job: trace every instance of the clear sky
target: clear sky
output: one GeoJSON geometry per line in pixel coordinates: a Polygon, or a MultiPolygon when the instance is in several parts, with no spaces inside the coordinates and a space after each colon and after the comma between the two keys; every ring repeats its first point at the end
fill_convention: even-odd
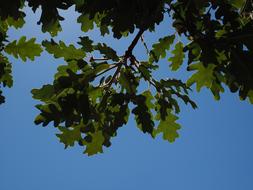
{"type": "MultiPolygon", "coordinates": [[[[193,110],[189,107],[183,106],[179,121],[183,126],[180,132],[180,138],[171,144],[159,138],[154,140],[139,131],[132,118],[128,124],[119,130],[118,136],[112,142],[112,147],[104,149],[104,153],[90,157],[82,154],[82,148],[78,146],[64,150],[64,145],[60,143],[55,135],[58,131],[51,126],[45,128],[34,125],[33,121],[38,112],[33,106],[38,103],[32,99],[30,91],[52,81],[54,73],[63,60],[55,60],[45,53],[34,62],[23,63],[19,60],[11,59],[13,63],[14,87],[10,89],[3,89],[8,101],[0,107],[0,190],[78,190],[82,189],[91,190],[118,190],[143,189],[147,190],[160,189],[183,190],[253,190],[253,125],[252,121],[253,111],[253,106],[246,101],[240,101],[237,94],[232,94],[227,90],[221,97],[221,101],[215,101],[209,91],[204,90],[200,93],[192,93],[191,97],[198,103],[199,109],[193,110]]],[[[63,32],[56,39],[62,39],[68,43],[77,41],[79,36],[86,35],[80,32],[80,27],[75,21],[76,16],[72,10],[64,14],[68,18],[63,24],[63,32]]],[[[40,29],[36,25],[37,17],[28,12],[27,23],[23,29],[18,31],[10,30],[10,39],[18,39],[21,35],[32,36],[37,36],[39,41],[50,37],[46,34],[41,34],[40,29]]],[[[169,24],[160,25],[158,33],[144,34],[149,45],[163,35],[171,33],[169,24]]],[[[162,69],[157,75],[166,77],[177,76],[186,79],[186,75],[170,73],[167,60],[160,62],[162,69]]],[[[106,38],[104,42],[109,42],[114,48],[123,52],[131,41],[127,40],[114,41],[110,38],[106,38]]],[[[140,57],[146,57],[142,47],[138,46],[134,53],[140,57]]],[[[90,37],[96,41],[102,40],[98,32],[89,32],[90,37]]]]}

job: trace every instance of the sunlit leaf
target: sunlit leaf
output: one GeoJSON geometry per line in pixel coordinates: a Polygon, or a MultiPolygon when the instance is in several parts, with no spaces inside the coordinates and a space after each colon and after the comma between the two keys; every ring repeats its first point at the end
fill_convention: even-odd
{"type": "Polygon", "coordinates": [[[58,128],[61,132],[60,134],[56,134],[56,135],[60,140],[60,142],[64,143],[66,149],[69,146],[74,146],[74,143],[79,141],[81,139],[80,126],[76,126],[71,129],[72,128],[58,127],[58,128]]]}
{"type": "Polygon", "coordinates": [[[253,104],[253,90],[251,90],[250,92],[249,90],[248,96],[250,103],[253,104]]]}
{"type": "Polygon", "coordinates": [[[158,62],[160,58],[165,58],[166,54],[166,51],[170,50],[170,46],[173,44],[175,37],[175,35],[170,35],[172,36],[167,36],[163,38],[160,38],[158,43],[157,43],[152,46],[154,48],[151,50],[150,57],[150,62],[154,62],[152,61],[158,62]]]}
{"type": "Polygon", "coordinates": [[[172,62],[171,63],[170,65],[171,69],[171,70],[175,71],[179,69],[183,62],[185,56],[183,50],[184,47],[182,42],[178,42],[175,46],[175,48],[172,52],[172,54],[174,54],[173,56],[168,59],[168,61],[172,62]]]}
{"type": "Polygon", "coordinates": [[[22,36],[18,42],[15,40],[12,42],[6,45],[6,46],[4,49],[5,52],[12,55],[16,58],[20,58],[19,57],[24,61],[28,60],[26,59],[34,60],[36,56],[40,56],[42,49],[40,45],[35,43],[36,38],[31,38],[30,40],[26,41],[26,37],[22,36]]]}
{"type": "Polygon", "coordinates": [[[91,142],[84,142],[85,145],[86,143],[86,148],[84,152],[85,153],[89,156],[99,153],[102,153],[103,151],[103,149],[104,137],[102,133],[102,131],[96,131],[95,133],[91,133],[91,142]]]}
{"type": "Polygon", "coordinates": [[[164,140],[168,140],[170,142],[174,142],[176,138],[178,138],[179,137],[178,130],[181,128],[179,124],[177,123],[176,122],[178,118],[178,117],[174,115],[169,111],[166,117],[165,116],[165,120],[161,120],[159,124],[157,129],[154,131],[155,135],[162,133],[163,134],[163,138],[164,140]]]}
{"type": "Polygon", "coordinates": [[[206,67],[200,62],[199,63],[193,64],[189,66],[189,70],[192,70],[197,72],[194,74],[188,79],[187,84],[189,86],[190,86],[195,83],[196,83],[196,87],[197,91],[200,91],[202,87],[207,86],[205,87],[211,88],[214,80],[215,80],[213,73],[215,66],[216,65],[210,64],[206,67]]]}
{"type": "Polygon", "coordinates": [[[60,41],[58,45],[54,40],[48,41],[46,40],[42,42],[42,44],[50,54],[53,54],[55,58],[63,58],[66,60],[77,59],[81,59],[85,57],[85,52],[81,49],[75,48],[75,46],[71,44],[72,45],[67,46],[63,41],[60,41]]]}

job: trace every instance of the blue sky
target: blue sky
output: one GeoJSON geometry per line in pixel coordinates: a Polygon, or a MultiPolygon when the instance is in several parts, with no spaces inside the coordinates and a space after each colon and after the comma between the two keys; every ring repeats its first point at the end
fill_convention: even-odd
{"type": "MultiPolygon", "coordinates": [[[[23,63],[12,58],[13,66],[13,72],[15,83],[13,88],[3,90],[8,100],[5,104],[0,106],[0,190],[51,190],[55,189],[68,190],[86,189],[91,190],[117,190],[142,189],[151,190],[155,189],[192,190],[253,190],[253,151],[252,147],[253,141],[253,126],[252,122],[253,108],[247,101],[240,101],[236,94],[232,94],[227,90],[221,97],[221,101],[215,101],[210,92],[204,89],[199,93],[192,92],[191,96],[198,104],[199,108],[195,111],[186,106],[182,106],[179,122],[183,126],[180,132],[180,138],[171,144],[162,140],[162,138],[152,139],[147,135],[141,133],[131,118],[128,124],[119,130],[118,136],[112,142],[112,147],[104,149],[104,153],[91,157],[82,154],[82,148],[78,146],[64,150],[64,145],[60,143],[54,133],[58,131],[51,126],[45,128],[33,125],[33,120],[38,112],[33,106],[38,103],[32,99],[30,92],[31,88],[38,88],[42,85],[51,82],[57,66],[64,63],[63,60],[54,60],[50,55],[44,54],[34,62],[23,63]]],[[[63,24],[63,32],[55,40],[62,39],[68,43],[77,41],[79,36],[86,35],[80,32],[80,27],[75,21],[76,16],[73,10],[63,14],[68,18],[63,24]]],[[[46,34],[41,34],[40,29],[35,25],[39,15],[34,16],[28,11],[27,23],[23,29],[18,31],[11,29],[9,33],[10,39],[17,39],[23,35],[37,37],[39,41],[50,37],[46,34]]],[[[102,39],[96,30],[89,33],[90,37],[96,41],[102,40],[111,44],[118,51],[123,52],[128,46],[130,39],[117,41],[110,38],[102,39]]],[[[163,35],[171,33],[168,23],[159,27],[158,33],[145,34],[145,38],[149,45],[163,35]]],[[[184,79],[188,78],[181,72],[172,74],[168,69],[168,64],[165,60],[161,64],[162,69],[155,75],[165,77],[177,76],[184,79]]],[[[139,45],[135,50],[137,57],[145,58],[144,48],[139,45]]]]}

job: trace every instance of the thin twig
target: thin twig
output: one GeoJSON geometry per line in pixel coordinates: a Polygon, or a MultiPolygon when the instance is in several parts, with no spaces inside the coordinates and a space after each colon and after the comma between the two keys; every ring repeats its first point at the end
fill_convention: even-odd
{"type": "Polygon", "coordinates": [[[142,34],[141,39],[141,40],[146,50],[147,54],[148,56],[149,54],[149,50],[143,36],[142,34]]]}
{"type": "Polygon", "coordinates": [[[111,59],[105,57],[101,58],[95,58],[92,56],[91,56],[89,61],[91,62],[94,61],[106,61],[111,59]]]}
{"type": "Polygon", "coordinates": [[[102,75],[107,72],[117,67],[119,65],[115,64],[111,64],[111,67],[96,75],[95,78],[102,75]]]}

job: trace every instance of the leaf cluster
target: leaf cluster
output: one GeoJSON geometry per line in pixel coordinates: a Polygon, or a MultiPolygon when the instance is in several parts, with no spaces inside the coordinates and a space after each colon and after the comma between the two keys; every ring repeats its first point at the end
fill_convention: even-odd
{"type": "Polygon", "coordinates": [[[128,120],[130,112],[135,115],[138,128],[145,133],[147,133],[154,137],[160,133],[163,133],[165,139],[172,142],[178,137],[177,130],[181,127],[176,123],[177,117],[172,113],[177,113],[180,111],[177,99],[182,99],[186,104],[189,103],[196,109],[195,103],[191,101],[188,95],[189,88],[182,81],[170,79],[158,81],[152,78],[152,70],[156,68],[150,62],[139,62],[132,54],[132,43],[124,56],[118,56],[112,48],[100,43],[96,44],[86,36],[80,38],[79,44],[83,46],[79,49],[71,46],[66,46],[63,42],[57,43],[54,41],[42,41],[48,52],[54,55],[55,58],[65,58],[66,64],[59,67],[54,80],[53,84],[44,85],[41,89],[36,89],[32,90],[33,98],[41,101],[45,103],[35,106],[42,112],[35,118],[35,123],[47,126],[50,122],[62,132],[56,136],[65,144],[65,147],[72,146],[76,143],[86,147],[84,153],[91,155],[103,151],[102,146],[110,147],[111,143],[111,138],[115,137],[119,128],[126,124],[128,120]],[[88,62],[83,59],[86,54],[81,54],[85,48],[91,53],[98,50],[104,57],[103,59],[97,59],[93,58],[88,62]],[[149,90],[139,93],[138,90],[141,80],[148,82],[153,84],[156,90],[156,96],[149,90]],[[156,128],[154,120],[157,120],[159,124],[156,128]],[[114,70],[114,74],[107,74],[111,72],[114,70]]]}
{"type": "MultiPolygon", "coordinates": [[[[41,88],[32,90],[33,98],[41,102],[37,107],[40,112],[34,123],[46,126],[51,123],[61,131],[57,136],[66,147],[78,144],[85,147],[84,153],[92,155],[103,151],[103,147],[110,147],[112,138],[116,136],[119,129],[127,124],[130,113],[134,115],[137,127],[144,133],[148,134],[153,138],[161,134],[166,141],[173,142],[179,136],[178,131],[181,127],[177,122],[180,109],[180,101],[194,108],[198,107],[189,97],[192,85],[196,84],[196,90],[200,91],[203,87],[210,89],[215,99],[219,99],[226,86],[233,92],[237,92],[242,100],[248,99],[253,104],[253,7],[252,0],[202,0],[163,0],[159,1],[133,0],[124,1],[120,0],[52,0],[48,1],[38,0],[10,0],[6,2],[0,2],[0,87],[12,87],[11,64],[8,59],[7,54],[26,61],[35,59],[45,50],[56,59],[60,58],[64,60],[65,64],[59,66],[52,84],[46,84],[41,88]],[[77,22],[81,24],[81,30],[85,33],[97,27],[103,36],[110,34],[116,39],[128,37],[130,33],[138,32],[123,55],[118,55],[118,52],[107,44],[100,42],[94,42],[87,36],[80,36],[78,43],[79,47],[64,42],[46,39],[39,43],[33,38],[22,37],[18,40],[10,41],[7,34],[10,27],[21,28],[24,24],[25,13],[22,8],[26,6],[30,7],[34,12],[41,8],[41,15],[38,23],[41,27],[42,32],[48,32],[53,38],[62,30],[61,23],[64,19],[60,14],[58,10],[68,10],[72,5],[79,14],[77,22]],[[154,79],[154,71],[159,69],[159,64],[167,59],[169,70],[178,71],[185,62],[188,71],[193,72],[186,82],[174,78],[154,79]],[[156,26],[165,21],[166,15],[172,19],[172,25],[168,30],[174,29],[174,33],[162,37],[149,48],[143,36],[145,32],[156,31],[156,26]],[[139,60],[137,55],[133,55],[133,50],[140,40],[147,52],[147,60],[139,60]],[[148,84],[146,90],[140,90],[144,83],[148,84]],[[92,55],[101,56],[97,58],[92,55]]],[[[0,88],[0,104],[4,103],[5,99],[0,88]]]]}

